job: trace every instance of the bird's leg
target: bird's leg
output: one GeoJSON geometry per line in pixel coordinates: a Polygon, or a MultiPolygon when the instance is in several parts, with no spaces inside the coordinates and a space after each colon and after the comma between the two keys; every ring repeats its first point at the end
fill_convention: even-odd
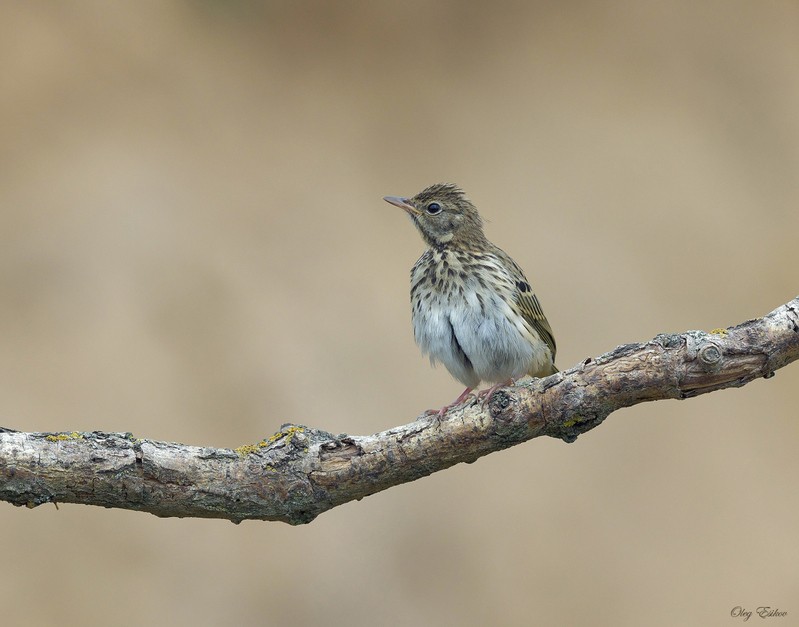
{"type": "Polygon", "coordinates": [[[460,404],[470,396],[474,388],[467,387],[453,402],[437,410],[435,409],[429,409],[424,413],[428,415],[437,414],[440,420],[448,410],[460,404]]]}
{"type": "Polygon", "coordinates": [[[477,398],[482,401],[483,405],[486,406],[493,396],[496,391],[500,388],[513,384],[513,379],[509,379],[507,380],[496,384],[485,390],[479,391],[477,394],[477,398]]]}

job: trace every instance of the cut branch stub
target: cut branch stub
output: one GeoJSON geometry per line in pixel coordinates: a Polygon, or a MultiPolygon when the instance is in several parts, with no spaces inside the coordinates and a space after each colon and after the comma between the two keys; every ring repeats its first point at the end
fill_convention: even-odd
{"type": "Polygon", "coordinates": [[[23,433],[0,428],[0,500],[31,507],[45,503],[80,503],[151,512],[158,516],[224,518],[236,522],[246,519],[279,520],[293,524],[308,523],[321,513],[336,506],[424,476],[546,434],[570,442],[601,423],[612,411],[646,401],[687,398],[727,387],[738,387],[760,377],[770,377],[774,371],[799,358],[799,297],[765,316],[731,328],[659,335],[647,343],[622,345],[610,352],[544,379],[531,379],[497,391],[487,406],[473,400],[451,410],[442,419],[424,415],[414,422],[369,436],[333,435],[325,431],[297,425],[284,425],[275,436],[234,450],[192,446],[134,438],[130,433],[23,433]]]}

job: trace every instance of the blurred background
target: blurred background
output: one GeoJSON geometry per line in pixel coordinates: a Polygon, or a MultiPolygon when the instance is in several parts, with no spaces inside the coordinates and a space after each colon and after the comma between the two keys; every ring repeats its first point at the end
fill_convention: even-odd
{"type": "MultiPolygon", "coordinates": [[[[383,195],[410,195],[437,181],[463,185],[488,221],[487,234],[526,269],[556,333],[562,370],[623,343],[648,340],[658,333],[723,327],[765,314],[798,294],[796,250],[799,227],[799,5],[793,2],[445,2],[365,3],[208,1],[31,2],[0,5],[0,425],[26,431],[75,430],[131,431],[139,437],[225,447],[255,442],[291,422],[360,435],[405,423],[455,397],[461,388],[442,367],[433,371],[414,345],[410,323],[408,274],[424,245],[405,215],[381,200],[383,195]]],[[[30,511],[0,504],[4,548],[0,596],[6,625],[209,624],[268,625],[729,625],[733,607],[775,606],[790,613],[779,624],[799,624],[798,364],[767,380],[683,402],[660,402],[622,410],[573,444],[541,439],[335,509],[306,526],[156,518],[147,514],[67,505],[30,511]]]]}

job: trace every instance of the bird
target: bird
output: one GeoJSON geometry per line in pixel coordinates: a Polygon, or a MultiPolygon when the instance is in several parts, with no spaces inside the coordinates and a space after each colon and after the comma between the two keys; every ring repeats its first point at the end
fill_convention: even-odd
{"type": "Polygon", "coordinates": [[[426,412],[442,418],[446,412],[467,400],[482,381],[493,385],[476,394],[486,404],[499,388],[510,384],[522,376],[544,377],[559,372],[555,365],[556,345],[552,329],[532,288],[521,268],[512,258],[486,238],[483,229],[483,221],[476,207],[461,188],[452,183],[438,183],[424,189],[413,197],[385,196],[385,201],[406,211],[428,246],[411,270],[411,306],[414,337],[423,354],[429,356],[432,365],[442,363],[453,377],[467,387],[453,402],[439,409],[426,412]]]}

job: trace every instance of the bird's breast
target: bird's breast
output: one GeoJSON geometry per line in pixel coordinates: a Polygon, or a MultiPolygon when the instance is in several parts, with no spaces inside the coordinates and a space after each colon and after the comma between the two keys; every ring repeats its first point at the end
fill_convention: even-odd
{"type": "Polygon", "coordinates": [[[453,254],[445,255],[443,259],[434,253],[424,255],[413,268],[411,294],[414,335],[419,347],[435,361],[440,361],[461,381],[466,380],[455,371],[465,362],[480,380],[495,382],[522,376],[536,359],[539,348],[531,339],[521,318],[511,305],[512,291],[509,277],[491,258],[463,259],[453,254]]]}

